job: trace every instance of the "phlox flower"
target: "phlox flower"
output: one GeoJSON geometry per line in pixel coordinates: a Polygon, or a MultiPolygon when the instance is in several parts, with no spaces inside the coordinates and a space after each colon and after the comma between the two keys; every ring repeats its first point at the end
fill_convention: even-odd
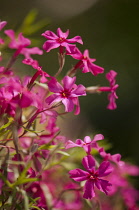
{"type": "Polygon", "coordinates": [[[83,149],[87,152],[85,153],[90,154],[92,148],[96,148],[98,149],[99,147],[97,143],[96,142],[100,140],[103,140],[104,138],[105,137],[101,134],[97,134],[97,136],[96,134],[92,140],[90,140],[92,139],[88,136],[85,137],[83,142],[81,139],[77,139],[75,142],[75,144],[73,141],[69,140],[68,141],[66,145],[66,149],[72,148],[75,147],[83,147],[83,149]]]}
{"type": "Polygon", "coordinates": [[[74,70],[77,70],[75,69],[80,68],[84,74],[85,73],[90,72],[95,76],[100,73],[103,73],[104,72],[104,68],[101,67],[93,63],[94,62],[97,60],[93,58],[93,59],[89,57],[89,51],[86,49],[83,54],[82,54],[78,48],[77,47],[73,54],[68,54],[71,55],[74,59],[81,60],[75,65],[74,70]]]}
{"type": "Polygon", "coordinates": [[[117,108],[116,102],[115,101],[118,97],[116,94],[116,89],[117,89],[119,85],[117,84],[116,83],[115,76],[116,78],[117,74],[114,70],[109,70],[111,71],[106,74],[106,78],[109,82],[110,83],[110,87],[101,87],[97,90],[99,91],[103,91],[110,92],[108,95],[109,104],[108,104],[107,108],[112,110],[117,108]]]}
{"type": "Polygon", "coordinates": [[[102,147],[100,148],[99,149],[99,153],[103,159],[103,160],[108,161],[106,160],[111,161],[115,163],[118,164],[120,163],[121,155],[120,154],[116,154],[112,155],[110,153],[106,153],[103,147],[102,147]]]}
{"type": "Polygon", "coordinates": [[[23,60],[22,63],[24,63],[24,64],[32,66],[33,68],[37,70],[36,74],[32,77],[31,84],[33,84],[33,83],[37,78],[38,76],[42,76],[40,78],[40,82],[43,83],[47,82],[47,81],[46,77],[50,77],[50,75],[44,71],[43,71],[41,66],[39,65],[38,61],[31,58],[27,58],[23,60]]]}
{"type": "Polygon", "coordinates": [[[48,39],[44,44],[43,47],[44,51],[45,49],[47,53],[48,52],[53,49],[56,48],[60,47],[60,53],[64,52],[63,51],[63,47],[65,47],[68,52],[71,53],[74,51],[76,45],[70,44],[72,43],[79,42],[77,43],[83,44],[83,42],[80,36],[76,36],[70,39],[67,39],[67,38],[69,34],[69,30],[68,30],[64,33],[59,27],[57,30],[57,35],[51,31],[48,30],[43,33],[42,32],[42,36],[43,36],[48,39]]]}
{"type": "Polygon", "coordinates": [[[85,91],[85,87],[84,86],[80,84],[80,85],[75,85],[76,77],[70,78],[72,77],[66,76],[65,76],[62,81],[62,85],[53,77],[48,83],[49,90],[54,93],[47,98],[46,97],[46,102],[50,105],[56,103],[61,102],[63,103],[65,107],[65,111],[68,112],[72,112],[74,108],[74,104],[76,107],[75,114],[79,114],[80,110],[80,108],[78,98],[80,96],[84,96],[86,95],[85,91]]]}
{"type": "Polygon", "coordinates": [[[102,162],[97,170],[95,168],[95,159],[90,155],[83,157],[82,163],[86,171],[77,168],[70,171],[69,170],[70,178],[78,182],[85,181],[86,181],[85,185],[84,186],[84,192],[83,197],[87,199],[91,199],[96,196],[95,195],[94,187],[96,186],[98,189],[106,194],[108,194],[108,192],[110,189],[111,183],[109,183],[109,181],[103,179],[100,177],[104,177],[108,175],[112,172],[112,167],[111,167],[109,162],[107,161],[102,162]]]}
{"type": "Polygon", "coordinates": [[[4,28],[7,23],[7,21],[0,21],[0,31],[4,28]]]}
{"type": "Polygon", "coordinates": [[[22,54],[26,57],[24,58],[31,58],[30,56],[31,54],[35,54],[42,55],[43,53],[44,52],[37,47],[29,48],[25,48],[31,44],[31,41],[23,36],[22,33],[19,33],[18,37],[16,38],[15,34],[13,30],[9,29],[10,30],[6,30],[4,31],[7,36],[10,36],[8,37],[12,40],[11,41],[9,44],[9,48],[13,49],[17,49],[17,50],[14,56],[16,57],[18,54],[22,54]]]}

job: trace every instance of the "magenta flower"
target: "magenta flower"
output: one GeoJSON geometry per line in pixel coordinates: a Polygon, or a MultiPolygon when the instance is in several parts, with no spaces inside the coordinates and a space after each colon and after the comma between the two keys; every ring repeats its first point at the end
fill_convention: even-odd
{"type": "Polygon", "coordinates": [[[0,21],[0,31],[4,28],[7,23],[7,21],[0,21]]]}
{"type": "Polygon", "coordinates": [[[86,95],[85,88],[84,86],[80,84],[80,85],[75,85],[76,77],[70,78],[72,77],[66,76],[65,76],[62,81],[63,87],[60,83],[59,84],[55,78],[52,78],[48,83],[49,90],[52,92],[54,92],[54,94],[50,95],[46,100],[46,102],[50,105],[54,103],[62,102],[63,103],[65,107],[65,111],[68,112],[72,112],[74,108],[74,104],[76,107],[75,114],[79,114],[80,110],[80,108],[78,98],[80,96],[84,96],[86,95]]]}
{"type": "Polygon", "coordinates": [[[107,161],[102,162],[97,170],[95,168],[95,159],[90,155],[87,156],[82,159],[82,163],[86,171],[79,169],[78,168],[73,170],[69,171],[70,177],[71,178],[77,182],[86,181],[84,188],[84,192],[83,197],[87,199],[91,199],[96,196],[95,195],[94,187],[96,186],[98,189],[106,194],[108,194],[109,189],[111,185],[107,180],[102,179],[100,178],[109,175],[112,171],[112,167],[111,167],[109,162],[107,161]]]}
{"type": "Polygon", "coordinates": [[[11,41],[9,45],[10,48],[13,49],[19,49],[19,48],[21,49],[30,45],[31,43],[31,41],[23,36],[22,33],[18,33],[20,34],[18,36],[16,40],[15,33],[13,30],[9,29],[10,30],[5,30],[5,34],[10,37],[11,41]]]}
{"type": "Polygon", "coordinates": [[[104,68],[101,67],[93,63],[94,62],[97,60],[93,58],[93,59],[89,57],[89,51],[86,49],[83,54],[82,54],[78,48],[76,48],[75,52],[72,54],[68,54],[71,55],[74,59],[81,60],[75,65],[74,70],[77,70],[75,69],[80,68],[84,74],[85,73],[90,72],[95,76],[100,73],[103,73],[104,72],[104,68]]]}
{"type": "Polygon", "coordinates": [[[83,142],[81,139],[77,139],[75,142],[75,144],[73,141],[69,140],[66,145],[66,149],[72,148],[75,147],[83,147],[87,154],[90,154],[92,148],[100,149],[99,148],[99,147],[97,143],[96,142],[100,140],[103,140],[104,138],[105,137],[101,134],[97,134],[97,136],[96,134],[92,140],[90,140],[92,139],[88,136],[85,137],[83,142]]]}
{"type": "Polygon", "coordinates": [[[29,48],[25,48],[31,44],[31,41],[23,36],[22,33],[19,33],[18,37],[16,39],[14,31],[10,29],[9,30],[5,30],[5,34],[10,37],[11,41],[9,45],[9,48],[13,49],[17,49],[16,53],[15,54],[16,57],[18,54],[22,54],[26,57],[25,58],[29,59],[27,58],[31,58],[30,56],[31,54],[35,54],[42,55],[43,53],[44,52],[37,47],[29,48]]]}
{"type": "Polygon", "coordinates": [[[37,71],[34,76],[33,76],[31,81],[29,82],[32,84],[33,84],[35,80],[36,80],[38,76],[41,76],[40,81],[40,82],[44,83],[48,81],[47,80],[46,77],[50,77],[50,75],[46,73],[46,72],[42,70],[42,68],[39,64],[37,60],[34,60],[30,58],[27,58],[23,60],[22,63],[24,63],[24,64],[32,66],[33,68],[37,70],[37,71]]]}
{"type": "Polygon", "coordinates": [[[77,43],[83,44],[83,42],[80,36],[76,36],[70,39],[67,39],[67,38],[69,34],[69,30],[67,30],[64,34],[64,31],[63,33],[59,27],[57,30],[57,35],[51,31],[48,30],[43,33],[42,32],[42,36],[43,36],[48,39],[44,44],[43,47],[44,51],[45,49],[47,53],[48,52],[53,49],[56,48],[60,47],[60,53],[64,52],[63,51],[63,48],[64,46],[69,53],[73,53],[74,50],[76,45],[70,44],[72,43],[79,42],[77,43]]]}
{"type": "Polygon", "coordinates": [[[111,71],[106,74],[106,78],[110,83],[110,87],[101,87],[97,90],[101,91],[105,91],[108,92],[106,91],[110,92],[108,95],[109,104],[108,104],[107,108],[112,110],[117,108],[117,106],[115,102],[115,101],[118,97],[116,94],[116,90],[119,86],[119,85],[114,83],[116,83],[115,77],[117,76],[117,73],[113,70],[109,70],[111,71]]]}
{"type": "Polygon", "coordinates": [[[103,159],[103,160],[107,161],[108,160],[116,163],[117,164],[121,163],[120,162],[121,156],[120,154],[116,154],[112,155],[110,153],[106,153],[103,147],[99,148],[99,153],[103,159]]]}

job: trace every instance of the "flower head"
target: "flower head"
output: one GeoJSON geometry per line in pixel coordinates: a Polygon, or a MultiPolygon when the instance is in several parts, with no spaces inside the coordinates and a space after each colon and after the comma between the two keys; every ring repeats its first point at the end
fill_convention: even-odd
{"type": "Polygon", "coordinates": [[[67,38],[69,34],[69,30],[68,30],[64,33],[59,27],[57,30],[57,35],[51,31],[48,30],[43,33],[42,32],[42,36],[43,36],[48,39],[44,44],[43,47],[44,51],[45,49],[47,53],[48,52],[53,49],[56,48],[61,47],[65,47],[68,52],[71,53],[74,51],[75,47],[76,46],[70,43],[72,43],[79,42],[77,43],[83,44],[82,40],[80,36],[76,36],[70,39],[67,39],[67,38]]]}
{"type": "Polygon", "coordinates": [[[14,31],[10,29],[9,30],[5,30],[5,34],[10,37],[11,41],[9,45],[9,48],[13,49],[17,49],[16,53],[15,54],[16,57],[18,54],[22,54],[26,57],[25,58],[29,59],[27,58],[31,58],[30,55],[33,54],[37,54],[42,55],[43,53],[44,52],[37,47],[29,48],[25,48],[31,44],[31,41],[23,36],[22,33],[19,33],[18,37],[16,39],[14,31]]]}
{"type": "Polygon", "coordinates": [[[7,23],[7,21],[0,21],[0,31],[4,28],[7,23]]]}
{"type": "Polygon", "coordinates": [[[84,188],[84,193],[83,197],[87,199],[91,199],[96,196],[95,195],[94,187],[96,186],[98,189],[106,194],[108,194],[109,188],[112,185],[106,180],[100,178],[109,175],[112,171],[112,167],[111,167],[109,162],[107,161],[102,162],[97,170],[95,168],[95,159],[90,155],[87,156],[82,159],[82,163],[86,171],[79,169],[78,168],[70,171],[69,170],[70,178],[78,182],[82,181],[86,181],[84,188]]]}
{"type": "Polygon", "coordinates": [[[89,57],[89,51],[86,49],[83,54],[82,54],[78,48],[76,48],[75,52],[72,54],[68,54],[71,55],[74,59],[81,60],[76,64],[75,69],[79,68],[82,69],[83,74],[84,73],[90,72],[95,76],[100,73],[103,73],[104,72],[104,68],[101,67],[93,63],[94,62],[97,60],[93,58],[93,59],[89,57]]]}
{"type": "Polygon", "coordinates": [[[90,154],[91,150],[91,148],[95,148],[99,149],[99,147],[97,143],[96,142],[100,140],[103,140],[104,138],[105,137],[101,134],[97,134],[97,136],[96,134],[92,140],[90,140],[92,139],[88,136],[85,137],[83,142],[81,139],[77,139],[75,142],[75,144],[73,141],[69,140],[66,145],[66,149],[72,148],[75,147],[83,147],[87,154],[90,154]]]}
{"type": "Polygon", "coordinates": [[[84,86],[80,84],[81,85],[76,85],[75,83],[76,77],[70,78],[72,77],[66,76],[65,76],[62,81],[63,87],[60,83],[59,84],[55,78],[52,78],[48,83],[49,90],[54,93],[47,98],[46,97],[46,102],[50,105],[56,102],[61,102],[63,103],[65,107],[65,111],[68,112],[72,112],[75,104],[76,108],[75,114],[79,114],[80,110],[80,108],[78,98],[80,96],[84,96],[86,95],[85,91],[85,87],[84,86]]]}
{"type": "Polygon", "coordinates": [[[111,71],[106,74],[106,78],[109,82],[110,83],[110,87],[101,87],[97,90],[102,91],[106,91],[110,92],[108,95],[109,104],[108,104],[107,108],[112,110],[117,108],[117,106],[115,102],[115,101],[118,97],[116,94],[116,90],[119,86],[119,85],[114,83],[116,83],[115,77],[117,76],[117,73],[113,70],[109,70],[111,71]]]}

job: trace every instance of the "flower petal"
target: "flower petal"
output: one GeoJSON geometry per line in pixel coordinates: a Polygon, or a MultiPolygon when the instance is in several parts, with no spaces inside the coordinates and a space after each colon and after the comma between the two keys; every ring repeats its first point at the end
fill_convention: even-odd
{"type": "Polygon", "coordinates": [[[63,88],[60,83],[58,83],[56,79],[53,77],[52,78],[48,83],[48,86],[50,91],[55,93],[59,93],[59,92],[63,91],[63,88]]]}
{"type": "Polygon", "coordinates": [[[70,39],[67,39],[68,43],[72,43],[77,42],[81,44],[83,44],[82,38],[80,36],[76,36],[70,39]]]}
{"type": "Polygon", "coordinates": [[[86,89],[83,85],[79,84],[81,85],[78,85],[76,89],[75,89],[71,92],[71,96],[74,97],[80,96],[83,95],[85,96],[86,94],[85,89],[86,89]],[[75,93],[75,96],[74,95],[75,93]]]}
{"type": "Polygon", "coordinates": [[[65,39],[67,38],[69,34],[69,30],[65,31],[67,32],[62,32],[62,31],[59,27],[57,30],[57,35],[62,38],[66,38],[65,39]]]}
{"type": "Polygon", "coordinates": [[[104,68],[101,67],[93,63],[89,62],[88,63],[89,71],[95,76],[100,73],[103,73],[104,72],[104,68]]]}
{"type": "Polygon", "coordinates": [[[93,141],[97,141],[105,139],[103,138],[105,137],[101,134],[98,134],[94,136],[93,141]]]}
{"type": "Polygon", "coordinates": [[[60,38],[56,35],[56,34],[51,31],[48,30],[43,33],[41,35],[48,39],[53,40],[60,38]]]}
{"type": "Polygon", "coordinates": [[[48,52],[53,49],[56,48],[57,48],[61,45],[54,40],[47,40],[43,45],[43,49],[47,51],[45,52],[48,52]]]}
{"type": "Polygon", "coordinates": [[[79,144],[72,142],[74,141],[68,140],[65,147],[67,149],[75,147],[81,147],[81,145],[77,145],[79,144]]]}
{"type": "Polygon", "coordinates": [[[85,171],[77,168],[78,169],[74,169],[70,171],[69,170],[70,178],[71,178],[76,181],[78,181],[78,182],[87,180],[88,172],[85,171]]]}
{"type": "Polygon", "coordinates": [[[74,78],[67,76],[65,76],[62,81],[64,88],[64,89],[69,90],[73,89],[72,88],[75,83],[76,79],[76,77],[72,77],[74,78]]]}
{"type": "Polygon", "coordinates": [[[93,199],[91,198],[95,197],[94,186],[94,181],[92,180],[87,180],[84,187],[84,192],[83,197],[86,199],[93,199]]]}
{"type": "Polygon", "coordinates": [[[109,181],[101,179],[100,179],[96,181],[95,184],[98,189],[103,192],[107,195],[108,194],[108,190],[109,192],[112,185],[109,181]]]}
{"type": "Polygon", "coordinates": [[[90,169],[94,168],[95,164],[95,159],[90,155],[86,156],[85,156],[82,161],[82,163],[84,167],[86,170],[90,170],[90,169]]]}
{"type": "Polygon", "coordinates": [[[72,112],[74,107],[74,105],[71,99],[69,98],[63,98],[62,101],[63,105],[64,103],[65,108],[65,112],[72,112]]]}
{"type": "Polygon", "coordinates": [[[113,170],[113,168],[111,167],[109,162],[107,161],[103,161],[100,165],[98,169],[98,176],[101,177],[109,175],[113,170]]]}
{"type": "Polygon", "coordinates": [[[46,98],[46,104],[47,102],[50,106],[52,103],[59,102],[62,100],[60,96],[56,94],[52,94],[54,95],[50,95],[50,96],[46,98]]]}
{"type": "Polygon", "coordinates": [[[91,142],[91,138],[88,136],[87,135],[84,139],[85,144],[86,143],[90,143],[91,142]]]}

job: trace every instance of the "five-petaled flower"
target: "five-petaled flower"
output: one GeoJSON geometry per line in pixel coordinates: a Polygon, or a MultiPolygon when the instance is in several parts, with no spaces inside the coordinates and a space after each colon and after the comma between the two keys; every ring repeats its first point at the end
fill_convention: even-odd
{"type": "Polygon", "coordinates": [[[85,185],[84,186],[84,192],[83,197],[87,199],[91,199],[96,196],[95,195],[94,187],[96,186],[98,189],[106,194],[108,194],[108,191],[110,191],[111,183],[108,181],[100,178],[103,177],[104,177],[108,175],[112,172],[113,168],[111,167],[109,162],[107,161],[102,162],[97,170],[95,168],[95,159],[90,155],[83,157],[82,163],[86,171],[77,168],[70,171],[69,170],[70,178],[78,182],[85,181],[86,181],[85,185]]]}
{"type": "Polygon", "coordinates": [[[73,141],[69,140],[68,141],[66,145],[66,149],[72,148],[75,147],[83,147],[87,154],[89,155],[91,151],[92,148],[95,148],[99,150],[100,148],[97,143],[97,141],[105,139],[103,138],[105,137],[101,134],[97,134],[97,136],[96,134],[92,140],[91,139],[89,136],[85,136],[84,141],[80,140],[82,139],[77,139],[75,142],[75,144],[73,141]]]}
{"type": "Polygon", "coordinates": [[[69,30],[67,30],[64,34],[64,31],[63,33],[59,27],[57,30],[57,35],[51,31],[48,30],[43,33],[42,32],[42,36],[43,36],[48,39],[44,44],[43,47],[44,51],[45,49],[47,53],[48,52],[53,49],[56,48],[60,47],[60,53],[63,53],[63,47],[67,48],[66,49],[69,53],[73,53],[76,46],[77,45],[70,44],[72,43],[79,42],[77,43],[83,44],[83,42],[80,36],[76,36],[70,39],[67,39],[67,38],[69,34],[69,30]]]}
{"type": "Polygon", "coordinates": [[[47,99],[46,97],[46,102],[50,105],[56,102],[56,103],[61,102],[63,103],[65,107],[65,111],[68,112],[72,112],[74,108],[74,104],[76,106],[75,115],[79,114],[80,110],[79,102],[78,100],[78,96],[84,96],[86,95],[85,88],[84,86],[80,84],[80,85],[75,85],[76,77],[70,78],[72,77],[66,76],[65,76],[62,81],[63,86],[54,78],[51,79],[48,83],[49,90],[52,92],[54,92],[54,94],[50,95],[47,99]]]}
{"type": "Polygon", "coordinates": [[[30,55],[33,54],[35,54],[42,55],[43,53],[44,52],[37,47],[29,48],[25,48],[31,44],[31,41],[27,38],[26,38],[21,34],[23,33],[19,33],[18,37],[16,39],[15,32],[13,30],[9,29],[10,30],[6,30],[4,31],[6,35],[10,37],[11,41],[9,44],[9,48],[13,49],[17,49],[17,51],[16,51],[14,56],[16,57],[17,56],[20,54],[23,54],[27,60],[29,58],[31,59],[30,55]]]}
{"type": "Polygon", "coordinates": [[[98,91],[103,91],[110,92],[108,95],[109,104],[108,104],[107,108],[112,110],[117,108],[117,106],[115,102],[115,99],[119,98],[118,97],[116,94],[116,89],[117,89],[119,85],[114,83],[116,83],[115,77],[117,76],[117,72],[113,71],[115,70],[109,70],[111,71],[106,74],[106,78],[110,83],[110,87],[99,87],[98,91]]]}
{"type": "Polygon", "coordinates": [[[93,63],[94,62],[97,60],[93,58],[93,59],[89,57],[89,51],[86,49],[83,54],[82,54],[78,48],[76,48],[73,54],[68,54],[71,55],[74,59],[81,60],[75,65],[74,70],[77,70],[75,69],[80,68],[84,74],[85,73],[90,72],[95,76],[100,73],[103,73],[104,72],[104,68],[101,67],[93,63]]]}

